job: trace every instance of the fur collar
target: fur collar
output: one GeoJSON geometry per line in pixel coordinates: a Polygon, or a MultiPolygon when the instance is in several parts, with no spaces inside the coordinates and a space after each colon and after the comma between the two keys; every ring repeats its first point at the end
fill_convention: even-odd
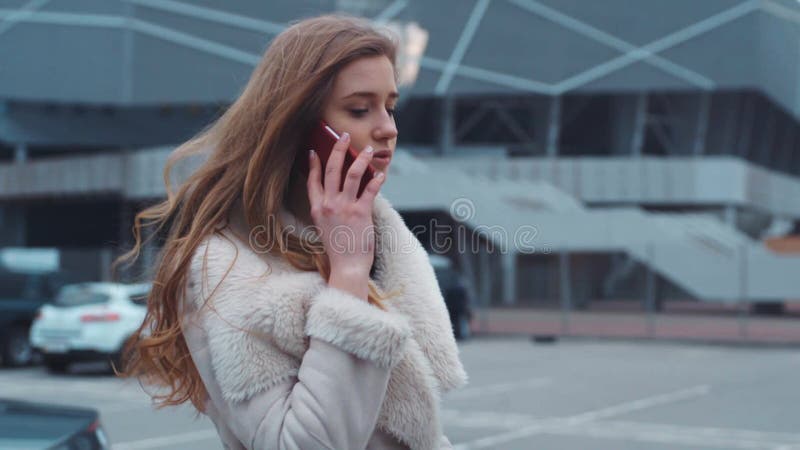
{"type": "MultiPolygon", "coordinates": [[[[240,281],[215,294],[212,304],[224,322],[243,325],[239,327],[209,325],[206,330],[213,359],[212,365],[224,398],[228,401],[242,401],[280,381],[297,375],[300,361],[310,342],[304,332],[306,316],[313,296],[327,285],[317,272],[299,272],[279,257],[255,252],[240,238],[225,239],[215,236],[198,252],[205,255],[204,262],[193,261],[193,271],[204,270],[211,281],[223,274],[240,281]],[[272,273],[269,283],[259,285],[256,298],[248,290],[247,282],[264,276],[264,261],[272,273]],[[265,345],[264,338],[241,332],[242,327],[265,333],[271,345],[265,345]],[[243,296],[248,296],[248,302],[235,301],[243,296]],[[231,266],[234,257],[237,263],[231,266]]],[[[392,369],[385,398],[377,423],[378,428],[394,436],[413,449],[436,449],[442,433],[439,412],[441,393],[467,385],[467,375],[461,363],[445,305],[427,253],[386,198],[378,194],[373,205],[373,221],[376,228],[376,253],[373,279],[384,292],[400,291],[399,295],[385,301],[388,312],[409,323],[412,333],[402,357],[392,369]]],[[[283,209],[281,216],[287,224],[302,225],[291,213],[283,209]]],[[[206,299],[216,283],[209,283],[200,298],[206,299]]]]}

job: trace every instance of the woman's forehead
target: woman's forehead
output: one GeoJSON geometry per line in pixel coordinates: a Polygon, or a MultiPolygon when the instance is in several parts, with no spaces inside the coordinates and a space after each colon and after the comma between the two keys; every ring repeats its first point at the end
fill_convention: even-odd
{"type": "Polygon", "coordinates": [[[333,93],[335,97],[341,99],[366,93],[372,93],[381,97],[396,96],[397,89],[394,76],[394,69],[389,59],[383,55],[358,59],[345,66],[337,75],[334,85],[333,93]]]}

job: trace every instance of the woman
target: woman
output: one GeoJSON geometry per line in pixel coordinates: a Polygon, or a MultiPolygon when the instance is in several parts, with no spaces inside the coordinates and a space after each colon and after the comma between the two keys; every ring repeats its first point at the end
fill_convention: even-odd
{"type": "Polygon", "coordinates": [[[156,271],[146,319],[127,347],[123,376],[133,376],[163,389],[156,398],[162,407],[188,401],[213,421],[226,449],[431,449],[452,448],[442,431],[438,415],[441,392],[466,385],[467,376],[460,361],[446,309],[425,250],[380,191],[398,138],[393,113],[396,98],[394,42],[363,20],[326,15],[296,23],[274,39],[240,97],[207,131],[178,148],[165,173],[179,158],[211,149],[203,165],[161,203],[138,214],[134,228],[136,247],[121,259],[130,260],[138,256],[143,226],[169,227],[156,271]],[[328,161],[324,182],[320,161],[303,145],[320,118],[343,134],[328,161]],[[340,179],[346,146],[359,149],[359,158],[340,179]],[[368,163],[378,172],[359,198],[357,187],[368,163]],[[306,177],[300,158],[307,158],[310,169],[306,177]]]}

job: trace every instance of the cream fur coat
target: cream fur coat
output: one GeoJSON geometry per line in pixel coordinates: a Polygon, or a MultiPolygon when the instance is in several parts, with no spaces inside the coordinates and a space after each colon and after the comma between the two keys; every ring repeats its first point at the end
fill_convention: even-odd
{"type": "MultiPolygon", "coordinates": [[[[378,193],[373,208],[376,242],[374,280],[384,292],[401,291],[400,295],[384,302],[389,311],[382,311],[356,297],[331,289],[317,272],[300,272],[278,257],[254,250],[241,239],[213,236],[200,246],[193,259],[189,284],[190,307],[197,309],[212,306],[218,322],[205,322],[208,361],[221,398],[230,405],[248,401],[258,394],[278,384],[295,378],[309,346],[309,337],[313,336],[390,371],[375,428],[395,438],[411,449],[439,449],[443,440],[439,411],[441,393],[464,386],[467,382],[442,295],[426,252],[387,199],[378,193]]],[[[281,215],[290,225],[301,226],[285,209],[281,215]]],[[[193,355],[199,362],[198,351],[193,350],[193,355]]]]}

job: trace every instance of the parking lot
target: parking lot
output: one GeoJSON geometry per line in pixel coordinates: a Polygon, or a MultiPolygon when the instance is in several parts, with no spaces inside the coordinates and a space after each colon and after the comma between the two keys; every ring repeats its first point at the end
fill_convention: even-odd
{"type": "MultiPolygon", "coordinates": [[[[790,348],[757,348],[656,343],[571,340],[540,344],[521,337],[507,338],[477,338],[461,345],[462,357],[471,379],[467,388],[445,395],[442,414],[446,433],[458,449],[545,449],[552,450],[623,449],[800,449],[800,394],[795,383],[800,369],[800,352],[790,348]]],[[[95,365],[76,366],[70,374],[58,376],[47,374],[42,367],[0,371],[0,396],[97,407],[115,449],[220,449],[212,424],[203,417],[196,420],[190,407],[153,411],[138,383],[118,380],[95,365]]]]}

